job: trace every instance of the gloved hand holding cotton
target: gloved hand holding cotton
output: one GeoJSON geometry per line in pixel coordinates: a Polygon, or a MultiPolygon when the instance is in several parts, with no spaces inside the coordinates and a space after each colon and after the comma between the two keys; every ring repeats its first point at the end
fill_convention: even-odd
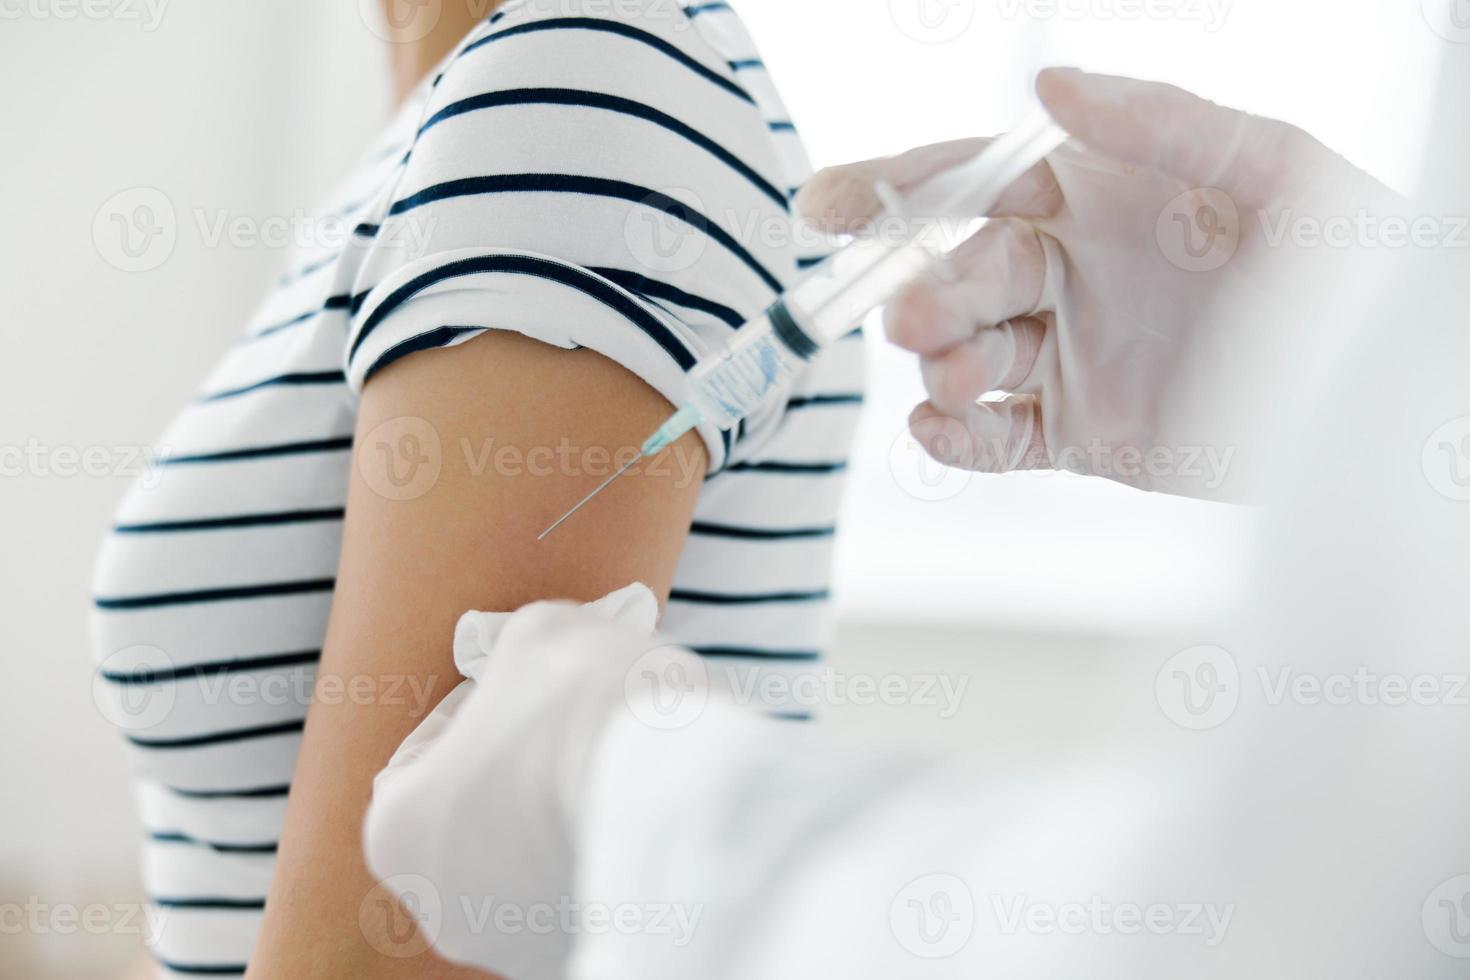
{"type": "MultiPolygon", "coordinates": [[[[442,957],[525,980],[559,978],[578,928],[573,907],[573,825],[583,782],[601,730],[612,717],[629,709],[624,680],[630,666],[652,649],[659,604],[647,587],[636,583],[585,606],[540,601],[513,613],[470,612],[460,619],[454,639],[455,663],[466,679],[411,733],[376,780],[364,832],[368,868],[416,915],[421,933],[442,957]]],[[[657,646],[660,657],[698,662],[693,653],[657,646]]]]}

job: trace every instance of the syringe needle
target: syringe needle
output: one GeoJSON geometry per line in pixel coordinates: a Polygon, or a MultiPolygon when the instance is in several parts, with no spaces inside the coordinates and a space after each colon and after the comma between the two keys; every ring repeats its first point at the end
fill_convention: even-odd
{"type": "Polygon", "coordinates": [[[643,456],[639,455],[632,458],[622,467],[586,496],[565,514],[541,533],[536,540],[543,540],[563,524],[588,503],[633,467],[643,456]]]}
{"type": "Polygon", "coordinates": [[[631,469],[641,458],[653,456],[670,446],[679,438],[692,429],[703,419],[697,408],[685,406],[673,414],[642,444],[640,452],[538,536],[537,541],[543,540],[599,494],[631,469]]]}

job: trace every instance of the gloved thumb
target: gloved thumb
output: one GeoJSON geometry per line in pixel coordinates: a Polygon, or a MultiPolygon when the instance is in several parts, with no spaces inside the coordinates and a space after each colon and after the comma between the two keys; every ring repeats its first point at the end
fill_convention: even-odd
{"type": "Polygon", "coordinates": [[[1073,68],[1051,68],[1040,73],[1035,84],[1038,96],[1055,121],[1092,150],[1123,162],[1146,166],[1198,188],[1213,187],[1229,192],[1239,203],[1262,205],[1282,194],[1299,174],[1320,173],[1329,151],[1304,131],[1283,122],[1225,108],[1172,85],[1084,72],[1073,68]]]}

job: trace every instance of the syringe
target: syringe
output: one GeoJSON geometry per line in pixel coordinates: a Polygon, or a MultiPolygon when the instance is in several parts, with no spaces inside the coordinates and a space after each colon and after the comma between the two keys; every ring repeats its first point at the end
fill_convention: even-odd
{"type": "Polygon", "coordinates": [[[807,272],[761,315],[743,324],[721,348],[701,360],[689,373],[688,401],[644,442],[639,453],[538,536],[541,541],[642,459],[657,454],[704,421],[726,431],[733,428],[799,372],[821,349],[851,331],[868,313],[887,302],[901,286],[948,255],[948,245],[936,222],[916,221],[917,216],[985,215],[1013,183],[1067,139],[1067,134],[1039,107],[1012,131],[994,141],[970,160],[941,172],[903,199],[887,184],[875,188],[886,210],[878,225],[889,233],[858,237],[807,272]],[[903,230],[894,234],[889,223],[903,230]]]}

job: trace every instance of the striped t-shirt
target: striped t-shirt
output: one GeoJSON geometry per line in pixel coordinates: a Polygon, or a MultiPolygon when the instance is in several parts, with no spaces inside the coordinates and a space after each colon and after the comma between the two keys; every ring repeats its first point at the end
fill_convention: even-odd
{"type": "MultiPolygon", "coordinates": [[[[517,0],[483,21],[406,104],[325,215],[353,232],[345,241],[297,255],[244,332],[160,441],[160,467],[128,493],[100,560],[94,593],[100,688],[122,722],[137,772],[146,892],[163,926],[153,948],[163,976],[243,973],[261,918],[333,592],[359,391],[378,368],[419,350],[458,344],[489,328],[512,329],[556,346],[592,348],[618,361],[677,404],[683,401],[685,372],[811,263],[791,225],[790,198],[810,173],[804,150],[748,34],[724,2],[685,8],[658,0],[517,0]]],[[[668,637],[710,657],[714,672],[796,670],[823,650],[835,514],[862,385],[863,353],[857,334],[823,352],[791,390],[730,434],[701,430],[711,462],[662,626],[668,637]]]]}

